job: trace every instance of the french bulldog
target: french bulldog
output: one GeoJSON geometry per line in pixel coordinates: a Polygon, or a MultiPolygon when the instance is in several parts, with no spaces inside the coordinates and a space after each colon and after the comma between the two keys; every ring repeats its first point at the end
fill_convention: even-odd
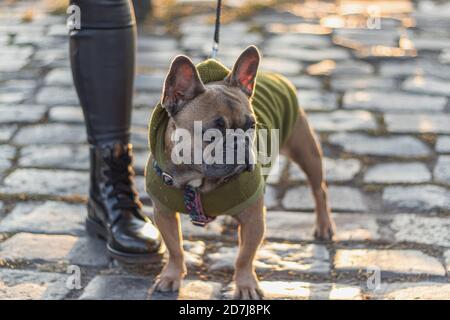
{"type": "MultiPolygon", "coordinates": [[[[204,84],[201,80],[195,66],[187,56],[179,55],[172,62],[164,84],[161,102],[169,115],[169,119],[164,137],[166,160],[165,166],[172,174],[175,187],[181,188],[187,183],[195,182],[201,192],[208,192],[227,182],[231,178],[253,168],[247,164],[223,165],[188,164],[174,165],[170,163],[170,155],[174,144],[171,138],[176,130],[183,129],[192,132],[194,121],[201,121],[211,127],[222,131],[224,127],[247,129],[255,125],[256,119],[252,105],[252,98],[261,57],[256,46],[251,46],[242,52],[228,76],[221,81],[204,84]]],[[[327,202],[327,190],[323,175],[322,158],[322,151],[315,139],[315,135],[303,110],[300,110],[290,135],[280,148],[280,152],[288,157],[306,173],[315,201],[316,222],[314,234],[316,238],[328,240],[332,239],[335,227],[327,202]]],[[[259,286],[254,266],[255,255],[264,237],[265,229],[265,210],[263,196],[234,216],[239,226],[239,252],[237,257],[233,279],[235,283],[234,298],[239,299],[261,299],[264,295],[259,286]]],[[[154,205],[154,219],[169,252],[169,257],[155,284],[155,291],[177,291],[187,271],[184,260],[180,222],[178,213],[169,211],[156,200],[152,198],[154,205]]]]}

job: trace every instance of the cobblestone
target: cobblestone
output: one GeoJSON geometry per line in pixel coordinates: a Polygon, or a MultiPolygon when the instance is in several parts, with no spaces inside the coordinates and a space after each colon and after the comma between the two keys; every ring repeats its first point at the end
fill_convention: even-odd
{"type": "Polygon", "coordinates": [[[450,137],[446,136],[441,136],[437,138],[436,147],[436,151],[440,153],[450,153],[450,137]]]}
{"type": "Polygon", "coordinates": [[[337,249],[335,257],[335,270],[339,272],[354,272],[365,271],[374,266],[380,268],[382,276],[389,276],[397,274],[423,275],[436,276],[445,276],[445,270],[438,260],[417,250],[386,250],[364,249],[337,249]]]}
{"type": "Polygon", "coordinates": [[[140,127],[132,127],[131,132],[131,142],[134,147],[134,148],[148,150],[148,133],[146,128],[140,127]]]}
{"type": "Polygon", "coordinates": [[[335,42],[344,44],[347,42],[357,42],[359,45],[366,46],[382,45],[387,46],[395,46],[397,41],[398,33],[395,29],[390,29],[374,30],[361,28],[357,29],[349,28],[344,28],[340,29],[337,29],[333,38],[335,42]]]}
{"type": "Polygon", "coordinates": [[[310,115],[309,119],[313,127],[318,131],[334,132],[335,131],[347,131],[370,130],[375,130],[377,127],[374,117],[368,112],[364,111],[349,111],[340,110],[330,113],[315,113],[310,115]]]}
{"type": "Polygon", "coordinates": [[[66,275],[55,273],[42,272],[18,270],[4,269],[0,269],[0,299],[23,300],[60,300],[66,297],[70,290],[66,288],[66,275]]]}
{"type": "Polygon", "coordinates": [[[342,147],[345,151],[361,155],[387,156],[406,157],[422,157],[430,155],[430,150],[424,143],[417,139],[409,136],[381,137],[373,137],[361,134],[338,133],[330,136],[329,141],[331,143],[342,147]]]}
{"type": "Polygon", "coordinates": [[[138,49],[144,51],[160,51],[175,50],[177,46],[177,43],[175,39],[168,37],[147,36],[143,36],[138,38],[138,49]]]}
{"type": "Polygon", "coordinates": [[[55,67],[59,68],[64,67],[68,68],[70,64],[69,59],[69,53],[67,48],[43,48],[35,53],[34,58],[35,65],[39,67],[55,67]]]}
{"type": "Polygon", "coordinates": [[[54,107],[50,109],[49,114],[49,119],[50,121],[59,122],[63,122],[82,123],[83,121],[83,116],[82,111],[80,107],[76,107],[65,106],[61,107],[54,107]]]}
{"type": "Polygon", "coordinates": [[[333,77],[331,80],[331,88],[335,91],[344,92],[348,90],[359,90],[358,92],[365,90],[378,90],[382,89],[384,90],[388,90],[395,87],[395,81],[389,78],[367,77],[363,77],[355,78],[351,76],[346,76],[344,77],[333,77]]]}
{"type": "Polygon", "coordinates": [[[333,77],[342,76],[368,76],[373,74],[374,70],[373,66],[367,63],[359,61],[342,61],[336,62],[332,60],[324,60],[315,64],[308,66],[307,70],[308,74],[318,76],[329,76],[333,77]]]}
{"type": "Polygon", "coordinates": [[[337,96],[336,94],[319,91],[311,90],[298,90],[298,100],[300,107],[306,110],[322,111],[331,110],[337,109],[337,96]]]}
{"type": "MultiPolygon", "coordinates": [[[[343,284],[329,283],[315,283],[291,281],[261,281],[260,286],[265,295],[265,299],[284,300],[360,300],[362,297],[360,288],[343,284]]],[[[232,286],[229,291],[224,295],[228,298],[232,298],[232,286]]]]}
{"type": "Polygon", "coordinates": [[[270,47],[277,48],[281,46],[284,47],[317,47],[315,48],[326,47],[331,44],[329,38],[325,36],[319,35],[300,34],[290,33],[286,33],[269,39],[265,42],[265,47],[270,47]]]}
{"type": "Polygon", "coordinates": [[[3,106],[0,106],[0,113],[3,115],[0,119],[0,123],[9,123],[13,122],[20,123],[28,123],[37,122],[44,117],[44,115],[46,112],[46,108],[42,106],[24,105],[18,106],[7,105],[3,106]]]}
{"type": "Polygon", "coordinates": [[[364,183],[383,183],[387,184],[398,183],[418,183],[429,182],[431,179],[431,175],[429,171],[425,165],[419,162],[413,163],[387,163],[379,164],[370,168],[367,172],[364,177],[364,183]]]}
{"type": "Polygon", "coordinates": [[[446,210],[450,209],[450,191],[438,186],[430,185],[423,185],[419,186],[404,186],[406,187],[394,186],[385,188],[382,196],[385,207],[394,209],[395,210],[408,210],[418,212],[426,212],[444,209],[446,210]]]}
{"type": "Polygon", "coordinates": [[[450,250],[447,250],[445,253],[445,261],[446,265],[447,273],[450,274],[450,250]]]}
{"type": "Polygon", "coordinates": [[[155,300],[178,299],[182,300],[203,299],[216,299],[220,298],[220,290],[221,286],[219,283],[190,280],[185,280],[178,293],[154,293],[152,290],[153,283],[149,277],[118,276],[108,275],[101,275],[95,277],[86,288],[80,299],[91,300],[101,300],[105,299],[116,300],[146,300],[150,299],[155,300]]]}
{"type": "MultiPolygon", "coordinates": [[[[322,88],[322,84],[320,80],[316,78],[304,75],[300,76],[294,76],[289,78],[289,79],[294,85],[297,89],[315,89],[317,90],[322,88]]],[[[299,99],[303,96],[302,95],[298,95],[299,99]]],[[[315,91],[310,91],[313,92],[315,91]]]]}
{"type": "Polygon", "coordinates": [[[0,89],[0,103],[9,104],[17,104],[31,98],[32,95],[35,88],[35,84],[34,81],[26,80],[11,80],[3,83],[2,87],[0,89]]]}
{"type": "Polygon", "coordinates": [[[420,282],[418,283],[402,283],[382,284],[381,288],[375,294],[371,294],[371,297],[376,299],[393,300],[448,300],[448,292],[450,292],[450,284],[446,283],[426,282],[420,282]]]}
{"type": "Polygon", "coordinates": [[[4,261],[19,261],[42,262],[53,262],[64,261],[77,240],[76,237],[64,235],[38,235],[26,233],[19,233],[0,244],[0,259],[4,261]]]}
{"type": "Polygon", "coordinates": [[[185,253],[185,261],[187,266],[190,267],[200,267],[203,263],[203,255],[205,251],[205,243],[202,241],[184,241],[183,244],[184,249],[185,253]]]}
{"type": "Polygon", "coordinates": [[[269,56],[275,56],[280,57],[286,59],[299,60],[303,62],[315,62],[329,59],[330,60],[344,60],[349,58],[348,52],[342,49],[338,48],[328,48],[312,49],[289,47],[276,47],[263,50],[263,52],[269,56]]]}
{"type": "Polygon", "coordinates": [[[379,71],[382,76],[396,78],[402,78],[419,74],[423,72],[423,68],[416,62],[409,62],[411,61],[401,62],[396,61],[394,62],[384,62],[380,63],[379,71]]]}
{"type": "Polygon", "coordinates": [[[450,82],[441,80],[436,78],[428,77],[423,77],[418,76],[409,78],[403,82],[402,87],[404,90],[419,93],[435,95],[450,96],[450,82]]]}
{"type": "Polygon", "coordinates": [[[24,232],[48,234],[64,234],[79,235],[84,233],[85,205],[69,204],[61,202],[48,201],[44,203],[18,203],[12,212],[9,213],[4,219],[0,221],[0,232],[8,232],[13,233],[20,232],[24,232]]]}
{"type": "Polygon", "coordinates": [[[28,47],[21,48],[13,47],[2,47],[2,53],[0,61],[0,72],[17,72],[28,64],[30,57],[32,53],[32,49],[28,47]]]}
{"type": "Polygon", "coordinates": [[[26,167],[52,168],[63,169],[82,169],[87,170],[89,167],[89,153],[88,146],[82,145],[81,146],[77,145],[54,145],[37,146],[31,145],[22,148],[20,153],[19,166],[26,167]]]}
{"type": "Polygon", "coordinates": [[[135,88],[139,91],[160,91],[163,85],[165,77],[164,73],[156,73],[151,74],[139,74],[136,76],[135,83],[135,88]]]}
{"type": "Polygon", "coordinates": [[[439,56],[439,61],[444,64],[450,64],[450,50],[448,49],[444,49],[446,50],[442,50],[441,54],[439,56]]]}
{"type": "Polygon", "coordinates": [[[86,139],[85,129],[81,126],[75,125],[55,124],[42,124],[25,127],[19,130],[14,139],[14,142],[21,145],[36,144],[51,144],[74,143],[85,143],[86,139]]]}
{"type": "Polygon", "coordinates": [[[104,243],[97,240],[82,238],[66,235],[50,235],[23,233],[17,233],[12,237],[0,244],[0,260],[11,262],[20,262],[43,263],[72,264],[80,266],[87,266],[104,267],[108,265],[108,260],[104,243]]]}
{"type": "Polygon", "coordinates": [[[8,141],[16,130],[17,129],[16,125],[6,125],[8,126],[2,125],[4,126],[0,126],[0,142],[8,141]]]}
{"type": "Polygon", "coordinates": [[[447,124],[450,123],[450,116],[445,114],[422,114],[418,115],[408,114],[403,115],[393,114],[385,114],[385,120],[388,131],[395,133],[450,133],[450,128],[447,124]]]}
{"type": "Polygon", "coordinates": [[[80,298],[83,300],[101,300],[105,299],[112,300],[142,300],[147,299],[152,283],[150,277],[121,276],[117,275],[99,275],[89,282],[80,298]]]}
{"type": "Polygon", "coordinates": [[[416,95],[397,92],[393,93],[382,91],[350,91],[345,93],[343,100],[343,107],[349,109],[364,109],[388,112],[395,112],[428,111],[430,112],[443,111],[447,103],[447,99],[444,97],[436,97],[420,95],[416,95]]]}
{"type": "Polygon", "coordinates": [[[264,197],[265,205],[267,209],[271,209],[276,207],[278,206],[277,191],[274,187],[270,186],[266,186],[265,194],[264,197]]]}
{"type": "Polygon", "coordinates": [[[0,192],[11,194],[25,193],[41,195],[64,195],[68,196],[72,195],[85,195],[88,190],[88,176],[86,173],[64,170],[49,170],[27,169],[17,169],[5,178],[3,186],[0,186],[0,192]]]}
{"type": "Polygon", "coordinates": [[[440,156],[437,162],[433,172],[434,178],[437,181],[445,184],[450,185],[450,156],[440,156]]]}
{"type": "MultiPolygon", "coordinates": [[[[326,181],[331,182],[340,182],[351,181],[358,174],[361,169],[361,164],[359,160],[355,159],[334,159],[325,157],[323,160],[323,164],[325,176],[326,181]]],[[[289,180],[296,181],[306,181],[307,179],[305,173],[301,170],[297,164],[291,162],[289,169],[289,180]]]]}
{"type": "MultiPolygon", "coordinates": [[[[291,241],[309,241],[313,240],[313,232],[315,224],[315,218],[313,213],[305,213],[274,211],[269,211],[266,216],[267,222],[267,228],[266,237],[269,239],[278,239],[282,238],[291,241]]],[[[336,229],[337,233],[334,238],[339,241],[354,241],[375,240],[379,239],[378,228],[377,222],[374,216],[369,214],[339,213],[334,213],[334,217],[337,228],[336,229]]]]}
{"type": "Polygon", "coordinates": [[[437,38],[435,37],[431,38],[424,36],[414,36],[413,39],[414,45],[416,49],[426,51],[441,51],[441,50],[449,48],[450,46],[444,38],[437,38]]]}
{"type": "Polygon", "coordinates": [[[261,61],[261,68],[265,70],[282,73],[282,74],[291,75],[296,75],[300,72],[303,67],[303,65],[297,61],[278,58],[267,57],[267,58],[261,61]]]}
{"type": "Polygon", "coordinates": [[[36,101],[39,104],[48,105],[52,106],[53,105],[70,105],[70,106],[79,104],[79,102],[74,89],[70,87],[70,89],[62,87],[46,87],[37,94],[36,101]]]}
{"type": "Polygon", "coordinates": [[[436,245],[444,247],[450,247],[450,235],[448,231],[450,227],[450,218],[426,217],[410,214],[397,214],[390,226],[393,229],[395,238],[398,241],[421,243],[432,245],[436,245]]]}
{"type": "Polygon", "coordinates": [[[157,105],[158,102],[160,101],[161,95],[159,92],[155,93],[156,92],[149,93],[151,92],[145,92],[139,91],[141,92],[136,92],[133,99],[134,107],[140,107],[147,108],[150,114],[152,109],[148,108],[152,108],[157,105]]]}
{"type": "Polygon", "coordinates": [[[15,148],[12,147],[8,145],[0,145],[0,173],[4,170],[9,168],[11,165],[12,160],[14,157],[16,152],[15,148]]]}
{"type": "Polygon", "coordinates": [[[148,108],[144,108],[146,109],[135,110],[133,113],[132,120],[133,125],[137,126],[141,126],[145,128],[147,128],[150,120],[150,114],[148,108]]]}
{"type": "Polygon", "coordinates": [[[211,281],[207,282],[196,280],[184,280],[180,289],[179,292],[166,294],[167,293],[157,293],[153,292],[151,296],[151,300],[171,300],[175,299],[182,300],[216,300],[220,299],[222,295],[221,292],[222,285],[220,283],[211,281]]]}
{"type": "MultiPolygon", "coordinates": [[[[367,206],[360,191],[354,188],[343,186],[331,186],[328,188],[329,196],[329,200],[332,210],[361,212],[367,210],[367,206]]],[[[282,204],[284,208],[292,210],[314,210],[315,204],[309,187],[305,186],[290,189],[283,198],[282,204]]]]}
{"type": "MultiPolygon", "coordinates": [[[[255,264],[256,270],[261,273],[266,272],[289,272],[290,274],[299,273],[327,273],[330,271],[329,266],[329,254],[327,250],[324,246],[312,244],[308,245],[277,243],[272,242],[264,245],[258,251],[255,264]]],[[[221,247],[217,252],[208,254],[207,258],[210,263],[210,271],[230,271],[234,270],[234,266],[238,251],[238,247],[221,247]]]]}
{"type": "Polygon", "coordinates": [[[51,86],[69,86],[73,84],[72,75],[70,69],[66,68],[56,68],[58,69],[54,69],[48,73],[45,79],[45,81],[46,85],[51,86]]]}

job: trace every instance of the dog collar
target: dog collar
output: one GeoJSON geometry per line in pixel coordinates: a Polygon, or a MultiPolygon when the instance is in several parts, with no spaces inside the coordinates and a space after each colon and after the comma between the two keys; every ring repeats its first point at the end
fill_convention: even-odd
{"type": "MultiPolygon", "coordinates": [[[[200,193],[197,187],[187,184],[184,188],[184,195],[183,195],[185,207],[190,217],[191,221],[194,225],[203,227],[215,219],[215,217],[207,216],[204,212],[200,193]]],[[[174,180],[173,176],[162,170],[160,166],[158,165],[156,160],[153,160],[153,167],[158,176],[160,176],[165,184],[169,186],[174,186],[174,180]]]]}

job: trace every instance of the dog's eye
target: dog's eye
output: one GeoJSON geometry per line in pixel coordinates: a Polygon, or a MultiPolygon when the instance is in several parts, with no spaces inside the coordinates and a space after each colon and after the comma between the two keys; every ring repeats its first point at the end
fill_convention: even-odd
{"type": "Polygon", "coordinates": [[[222,117],[219,118],[215,120],[215,124],[218,129],[224,129],[226,127],[226,123],[224,118],[222,117]]]}
{"type": "Polygon", "coordinates": [[[256,122],[254,118],[248,117],[246,123],[245,128],[246,130],[251,129],[255,129],[256,127],[256,122]]]}

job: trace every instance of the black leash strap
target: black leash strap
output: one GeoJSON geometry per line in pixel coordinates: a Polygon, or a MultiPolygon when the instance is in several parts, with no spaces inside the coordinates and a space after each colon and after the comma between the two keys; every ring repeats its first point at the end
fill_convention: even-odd
{"type": "Polygon", "coordinates": [[[217,0],[216,15],[215,28],[214,37],[214,41],[212,49],[211,58],[215,59],[217,56],[218,51],[219,47],[219,43],[220,23],[222,1],[221,0],[217,0]]]}

